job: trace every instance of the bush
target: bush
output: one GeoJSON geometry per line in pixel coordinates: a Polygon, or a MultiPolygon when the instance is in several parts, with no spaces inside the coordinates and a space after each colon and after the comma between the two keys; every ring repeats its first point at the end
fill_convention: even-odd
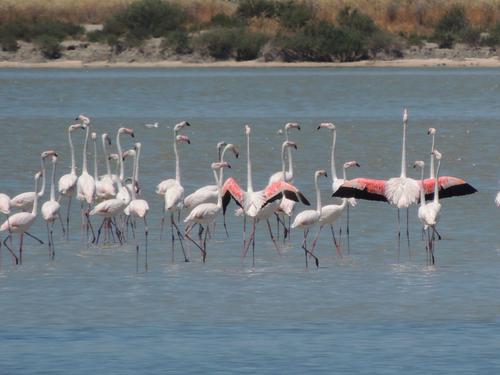
{"type": "Polygon", "coordinates": [[[96,30],[89,32],[86,34],[88,42],[89,41],[95,43],[102,43],[106,42],[107,36],[102,30],[96,30]]]}
{"type": "Polygon", "coordinates": [[[458,38],[456,34],[449,32],[445,32],[437,34],[434,35],[434,39],[438,44],[439,48],[443,48],[448,49],[453,48],[454,44],[458,41],[458,38]]]}
{"type": "Polygon", "coordinates": [[[403,55],[402,51],[405,46],[404,40],[396,35],[385,31],[378,31],[373,34],[367,42],[367,47],[371,56],[373,57],[377,55],[377,53],[382,52],[391,57],[401,58],[403,55]]]}
{"type": "Polygon", "coordinates": [[[255,17],[274,17],[276,14],[276,2],[272,0],[241,0],[238,5],[236,12],[236,16],[247,19],[255,17]]]}
{"type": "Polygon", "coordinates": [[[131,40],[143,40],[150,37],[161,37],[176,29],[180,28],[187,18],[185,11],[179,5],[172,3],[167,3],[160,0],[141,0],[131,4],[126,10],[115,15],[106,21],[103,29],[104,33],[120,36],[125,35],[131,40]]]}
{"type": "Polygon", "coordinates": [[[363,37],[368,37],[375,33],[378,29],[373,20],[368,16],[362,13],[356,9],[352,10],[349,6],[345,6],[339,13],[336,18],[337,22],[341,28],[354,32],[359,33],[363,37]]]}
{"type": "Polygon", "coordinates": [[[415,33],[411,33],[407,38],[409,45],[414,46],[422,47],[424,44],[425,37],[421,35],[415,33]]]}
{"type": "Polygon", "coordinates": [[[170,33],[162,40],[161,47],[163,49],[170,49],[179,54],[184,54],[192,52],[192,48],[191,48],[188,34],[184,31],[180,30],[177,30],[170,33]]]}
{"type": "Polygon", "coordinates": [[[215,15],[214,15],[211,20],[211,26],[216,27],[223,27],[227,28],[234,27],[239,27],[243,26],[241,19],[234,17],[228,15],[224,13],[219,13],[215,15]]]}
{"type": "Polygon", "coordinates": [[[5,23],[0,28],[0,37],[13,38],[17,40],[23,40],[29,42],[38,37],[43,36],[48,36],[62,40],[63,39],[68,36],[74,37],[84,32],[83,27],[70,23],[47,19],[39,19],[32,22],[24,19],[19,18],[5,23]]]}
{"type": "Polygon", "coordinates": [[[276,14],[279,18],[282,25],[287,28],[293,30],[303,27],[314,17],[313,13],[311,9],[304,3],[298,3],[292,0],[285,2],[281,2],[277,4],[276,14]]]}
{"type": "Polygon", "coordinates": [[[461,34],[463,30],[467,29],[469,25],[468,21],[465,14],[465,10],[462,6],[454,5],[441,17],[437,24],[436,29],[436,34],[448,34],[446,33],[457,35],[461,34]]]}
{"type": "Polygon", "coordinates": [[[259,33],[246,32],[239,36],[236,42],[236,59],[241,61],[242,60],[253,60],[257,58],[261,50],[261,49],[268,40],[267,36],[263,34],[259,33]]]}
{"type": "Polygon", "coordinates": [[[500,45],[500,22],[499,22],[490,30],[489,35],[484,41],[483,43],[488,46],[493,47],[500,45]]]}
{"type": "Polygon", "coordinates": [[[11,52],[15,52],[20,48],[15,37],[6,35],[8,36],[4,36],[0,37],[0,44],[2,48],[3,51],[11,52]]]}
{"type": "Polygon", "coordinates": [[[233,51],[236,45],[237,35],[237,29],[218,28],[206,32],[201,35],[197,41],[200,48],[205,51],[209,55],[217,59],[227,59],[232,56],[233,51]]]}
{"type": "Polygon", "coordinates": [[[461,38],[462,42],[466,43],[472,46],[479,46],[481,41],[481,33],[479,29],[474,27],[470,27],[468,28],[462,32],[461,38]]]}
{"type": "Polygon", "coordinates": [[[39,48],[43,55],[45,57],[49,59],[57,59],[61,57],[61,52],[60,39],[52,36],[46,35],[42,35],[34,40],[35,45],[39,48]]]}

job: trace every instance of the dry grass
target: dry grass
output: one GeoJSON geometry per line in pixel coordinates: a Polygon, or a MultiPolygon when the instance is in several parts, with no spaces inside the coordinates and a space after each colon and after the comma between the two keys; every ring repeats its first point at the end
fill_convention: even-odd
{"type": "MultiPolygon", "coordinates": [[[[444,0],[304,0],[312,6],[321,18],[329,20],[335,20],[338,11],[346,6],[359,9],[373,18],[378,25],[384,29],[394,32],[402,31],[408,33],[431,33],[436,22],[452,4],[458,4],[463,5],[472,24],[484,28],[491,26],[500,19],[500,0],[458,0],[454,1],[444,0]]],[[[32,19],[42,16],[46,16],[60,20],[78,23],[101,23],[112,14],[124,8],[129,4],[137,0],[67,0],[0,0],[0,22],[20,16],[32,19]]],[[[216,14],[220,12],[232,14],[237,6],[237,2],[226,0],[169,0],[179,3],[186,9],[192,20],[202,23],[206,23],[216,14]]],[[[268,31],[272,31],[277,26],[274,22],[264,21],[253,21],[253,27],[262,27],[268,31]]]]}

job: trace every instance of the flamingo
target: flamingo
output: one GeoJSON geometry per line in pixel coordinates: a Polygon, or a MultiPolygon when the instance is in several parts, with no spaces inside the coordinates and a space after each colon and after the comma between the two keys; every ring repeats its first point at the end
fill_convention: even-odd
{"type": "MultiPolygon", "coordinates": [[[[177,213],[180,217],[180,212],[183,208],[184,196],[184,189],[181,183],[181,174],[177,144],[184,142],[190,144],[190,138],[184,135],[177,135],[174,145],[174,151],[176,159],[176,174],[175,183],[164,193],[164,212],[166,211],[170,212],[172,248],[172,263],[174,260],[174,242],[175,244],[174,227],[184,256],[185,263],[189,261],[186,255],[183,244],[183,238],[175,219],[174,214],[177,213]]],[[[164,218],[163,216],[161,225],[163,229],[164,218]]]]}
{"type": "MultiPolygon", "coordinates": [[[[176,184],[176,179],[169,178],[171,179],[168,179],[164,180],[157,185],[156,189],[156,193],[159,195],[163,196],[168,189],[176,184]]],[[[185,121],[182,121],[174,126],[174,152],[176,149],[177,135],[180,130],[187,126],[191,126],[189,122],[185,121]]],[[[179,160],[177,154],[176,156],[176,177],[178,174],[179,164],[179,160]]],[[[164,216],[163,219],[164,221],[164,216]]]]}
{"type": "Polygon", "coordinates": [[[243,236],[244,240],[242,258],[245,257],[251,243],[252,245],[252,256],[253,266],[255,266],[255,235],[256,223],[260,220],[266,220],[271,237],[276,248],[279,253],[279,248],[274,239],[268,218],[274,213],[276,206],[271,203],[285,196],[290,199],[303,202],[308,205],[309,203],[303,194],[294,186],[286,182],[281,180],[268,185],[265,189],[258,191],[253,191],[252,173],[250,153],[250,137],[251,129],[250,125],[245,125],[245,130],[247,145],[247,190],[245,191],[240,187],[234,178],[228,178],[225,182],[222,189],[223,199],[223,211],[224,213],[231,197],[243,209],[244,215],[244,223],[243,236]],[[245,232],[246,216],[250,217],[253,223],[251,233],[247,242],[245,238],[245,232]]]}
{"type": "MultiPolygon", "coordinates": [[[[336,126],[332,123],[322,123],[318,126],[317,130],[323,129],[327,129],[332,131],[332,137],[331,158],[330,162],[331,164],[332,186],[332,193],[335,193],[339,188],[345,181],[345,178],[341,179],[337,177],[335,161],[336,139],[336,126]]],[[[349,205],[355,207],[357,203],[355,198],[348,198],[347,213],[347,227],[346,229],[347,233],[348,253],[350,250],[350,241],[349,218],[349,205]]]]}
{"type": "MultiPolygon", "coordinates": [[[[132,199],[127,207],[129,213],[132,217],[137,218],[142,218],[144,222],[145,238],[145,252],[146,260],[145,265],[147,271],[148,268],[147,258],[148,242],[148,229],[146,216],[149,211],[149,206],[146,200],[137,198],[136,194],[136,190],[135,185],[131,190],[132,199]]],[[[134,166],[132,180],[134,185],[138,184],[138,179],[139,161],[141,149],[141,143],[135,143],[134,148],[136,154],[134,160],[134,166]]],[[[136,243],[136,251],[138,255],[139,247],[136,243]]],[[[135,221],[133,227],[133,229],[135,225],[135,221]]]]}
{"type": "Polygon", "coordinates": [[[308,267],[308,259],[307,254],[311,255],[315,260],[316,267],[319,267],[319,261],[317,257],[313,253],[307,249],[307,238],[310,228],[317,224],[321,218],[322,210],[320,188],[319,190],[318,179],[320,177],[327,177],[327,174],[325,170],[317,170],[315,173],[314,178],[316,193],[317,206],[316,210],[305,210],[299,213],[295,218],[292,224],[291,229],[298,228],[303,229],[304,234],[304,238],[301,246],[304,251],[306,268],[308,267]]]}
{"type": "MultiPolygon", "coordinates": [[[[325,225],[330,225],[332,235],[334,244],[338,253],[341,257],[340,245],[337,241],[335,237],[334,229],[333,225],[341,216],[343,212],[346,208],[346,206],[348,210],[348,198],[342,198],[342,202],[339,204],[335,204],[327,205],[322,207],[321,215],[319,221],[320,227],[316,236],[313,242],[311,252],[314,252],[315,247],[321,231],[325,225]]],[[[347,180],[346,175],[346,169],[354,166],[359,167],[361,166],[355,161],[350,161],[343,164],[343,181],[347,180]]]]}
{"type": "Polygon", "coordinates": [[[40,192],[27,192],[19,194],[14,197],[10,200],[10,207],[18,208],[24,211],[31,210],[36,196],[41,197],[44,195],[45,189],[45,159],[49,156],[55,155],[55,151],[51,150],[48,150],[41,153],[40,157],[42,176],[42,186],[40,192]]]}
{"type": "MultiPolygon", "coordinates": [[[[213,203],[217,202],[219,196],[217,185],[205,185],[186,197],[184,200],[184,205],[187,209],[191,209],[199,205],[199,204],[212,202],[213,203]]],[[[224,162],[224,158],[225,154],[228,150],[232,152],[237,159],[239,156],[239,152],[234,144],[227,144],[221,140],[217,145],[219,155],[218,162],[224,162]]],[[[227,238],[229,236],[228,232],[225,219],[225,215],[223,215],[223,223],[227,238]]],[[[219,180],[223,181],[223,168],[219,168],[219,180]]]]}
{"type": "Polygon", "coordinates": [[[218,194],[217,203],[208,202],[196,206],[185,219],[184,222],[187,226],[184,235],[201,250],[203,263],[205,262],[207,253],[206,242],[210,224],[214,223],[222,208],[222,181],[216,171],[226,167],[230,169],[230,165],[226,162],[218,162],[211,165],[218,190],[218,194]],[[201,231],[200,234],[200,244],[198,244],[188,235],[195,224],[199,224],[201,226],[205,225],[206,227],[205,234],[203,242],[201,242],[201,231]]]}
{"type": "Polygon", "coordinates": [[[78,177],[76,171],[75,157],[75,153],[71,135],[72,132],[78,129],[85,129],[81,124],[75,124],[68,127],[68,136],[70,148],[71,162],[71,168],[70,173],[61,176],[58,182],[59,200],[61,196],[68,197],[68,203],[66,221],[66,225],[67,235],[69,235],[69,222],[71,203],[77,182],[78,177]]]}
{"type": "MultiPolygon", "coordinates": [[[[284,180],[286,182],[292,182],[294,177],[293,172],[293,165],[292,152],[291,148],[288,148],[288,171],[286,171],[284,175],[282,170],[281,170],[271,175],[268,181],[268,185],[278,181],[284,180]]],[[[295,122],[290,122],[285,124],[285,141],[289,142],[289,130],[294,129],[301,130],[300,125],[295,122]]]]}
{"type": "MultiPolygon", "coordinates": [[[[407,177],[406,158],[406,136],[408,120],[408,112],[405,107],[403,114],[403,137],[402,144],[401,173],[399,177],[391,178],[388,180],[382,180],[362,178],[358,178],[344,182],[333,195],[335,197],[353,198],[381,201],[386,201],[398,208],[398,244],[401,236],[400,217],[400,208],[407,208],[419,199],[420,185],[416,180],[407,177]]],[[[409,214],[407,209],[407,237],[409,242],[409,227],[408,229],[409,214]]]]}
{"type": "MultiPolygon", "coordinates": [[[[440,199],[456,196],[470,195],[478,191],[475,188],[462,179],[450,176],[441,176],[438,180],[440,199]]],[[[424,180],[422,184],[424,188],[426,200],[432,200],[434,195],[434,184],[435,180],[434,171],[434,156],[433,152],[435,148],[435,135],[437,131],[435,128],[428,128],[428,135],[432,135],[432,141],[430,161],[430,173],[429,178],[424,180]]],[[[442,237],[436,232],[439,240],[442,237]]]]}
{"type": "Polygon", "coordinates": [[[2,213],[6,215],[9,215],[10,213],[10,198],[7,194],[1,193],[0,194],[0,213],[2,213]]]}
{"type": "MultiPolygon", "coordinates": [[[[106,133],[103,133],[101,136],[102,145],[105,158],[106,171],[105,175],[100,176],[101,180],[104,179],[111,179],[112,183],[115,184],[118,178],[118,174],[113,174],[111,170],[110,161],[112,159],[118,161],[118,156],[115,154],[109,154],[107,149],[107,145],[111,145],[111,140],[110,136],[106,133]],[[117,157],[115,158],[110,155],[114,155],[117,157]]],[[[117,164],[117,168],[115,169],[119,170],[119,164],[117,164]]],[[[114,196],[116,193],[116,188],[115,191],[114,196]]]]}
{"type": "Polygon", "coordinates": [[[83,151],[82,173],[77,180],[77,199],[81,202],[81,206],[82,228],[83,228],[84,217],[86,217],[86,222],[87,238],[89,228],[93,231],[88,215],[92,203],[93,203],[95,196],[95,181],[93,177],[88,173],[87,158],[87,154],[88,140],[90,132],[90,124],[82,114],[76,119],[80,119],[82,122],[82,126],[86,129],[86,133],[83,151]],[[87,211],[84,210],[84,202],[86,202],[88,206],[87,211]]]}
{"type": "Polygon", "coordinates": [[[52,171],[51,180],[50,199],[43,204],[41,208],[41,213],[43,218],[46,222],[47,228],[48,241],[49,253],[49,258],[54,260],[55,253],[53,237],[53,226],[56,219],[60,219],[63,236],[65,235],[65,230],[62,221],[60,213],[60,204],[55,198],[55,178],[56,168],[58,157],[56,153],[52,157],[52,171]]]}
{"type": "MultiPolygon", "coordinates": [[[[442,154],[438,150],[434,149],[433,154],[438,161],[438,164],[435,177],[434,192],[434,196],[432,201],[428,203],[425,203],[424,191],[421,189],[420,198],[420,206],[418,210],[418,217],[424,226],[424,230],[427,230],[428,240],[428,244],[426,247],[429,251],[431,258],[431,263],[435,264],[434,253],[434,245],[433,243],[435,235],[435,229],[438,222],[441,208],[441,204],[439,202],[439,198],[438,177],[442,154]],[[432,228],[432,235],[430,231],[432,228]]],[[[417,161],[414,165],[422,168],[422,175],[421,179],[423,184],[423,171],[425,164],[421,161],[417,161]]]]}
{"type": "Polygon", "coordinates": [[[91,135],[94,146],[94,177],[96,188],[96,198],[99,200],[104,200],[112,198],[116,195],[116,190],[112,178],[109,163],[106,153],[106,141],[111,146],[111,141],[109,137],[106,133],[102,134],[102,141],[105,155],[107,174],[99,178],[97,160],[97,136],[94,131],[91,135]]]}
{"type": "Polygon", "coordinates": [[[495,201],[497,207],[500,207],[500,191],[499,191],[496,196],[495,201]]]}
{"type": "MultiPolygon", "coordinates": [[[[31,212],[20,212],[15,214],[11,216],[5,221],[4,221],[0,227],[0,231],[9,231],[9,235],[4,239],[3,243],[7,248],[14,258],[16,264],[22,264],[22,254],[23,240],[24,234],[28,234],[28,230],[36,219],[37,212],[38,198],[38,194],[35,195],[31,212]],[[13,233],[18,233],[20,237],[19,257],[15,254],[13,250],[7,245],[7,240],[12,237],[13,233]]],[[[39,191],[38,190],[38,182],[41,176],[42,172],[38,172],[35,176],[35,192],[39,191]]]]}
{"type": "Polygon", "coordinates": [[[124,164],[123,162],[124,158],[124,154],[122,150],[120,138],[121,134],[125,134],[129,135],[133,138],[135,137],[134,133],[132,129],[128,128],[120,127],[117,133],[116,140],[119,159],[118,157],[119,167],[119,174],[117,182],[119,181],[119,187],[117,191],[116,198],[123,200],[128,205],[131,199],[130,191],[124,185],[125,181],[124,172],[124,164]]]}

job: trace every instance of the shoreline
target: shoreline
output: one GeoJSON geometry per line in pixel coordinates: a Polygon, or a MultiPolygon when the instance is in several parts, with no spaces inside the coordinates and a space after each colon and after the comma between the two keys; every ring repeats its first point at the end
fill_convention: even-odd
{"type": "Polygon", "coordinates": [[[455,68],[473,67],[480,68],[500,68],[500,60],[496,57],[490,58],[480,58],[446,59],[440,58],[418,59],[378,60],[367,60],[355,62],[336,63],[334,62],[294,62],[290,63],[282,62],[265,62],[256,60],[239,62],[235,61],[200,62],[199,63],[168,60],[149,62],[119,62],[101,61],[85,62],[81,60],[55,60],[43,62],[0,61],[0,69],[10,69],[19,68],[32,69],[37,68],[60,69],[81,69],[104,68],[336,68],[349,67],[400,68],[448,67],[455,68]]]}

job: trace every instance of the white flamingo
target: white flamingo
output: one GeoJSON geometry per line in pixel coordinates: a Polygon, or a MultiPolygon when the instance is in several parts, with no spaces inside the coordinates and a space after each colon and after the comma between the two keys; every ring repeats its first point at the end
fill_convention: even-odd
{"type": "MultiPolygon", "coordinates": [[[[292,152],[291,148],[288,148],[288,170],[283,174],[282,170],[278,171],[271,175],[268,181],[268,185],[277,181],[283,180],[287,182],[292,182],[294,177],[293,170],[293,163],[292,152]]],[[[289,136],[289,129],[295,129],[299,130],[301,129],[298,123],[294,122],[289,122],[291,123],[286,123],[284,128],[285,130],[285,141],[290,141],[289,136]]]]}
{"type": "MultiPolygon", "coordinates": [[[[102,145],[105,158],[106,171],[105,175],[100,176],[101,180],[104,179],[111,179],[112,183],[115,184],[118,178],[118,174],[117,173],[113,174],[111,170],[110,161],[111,159],[118,161],[117,155],[115,154],[112,155],[116,155],[116,159],[114,159],[108,151],[107,149],[107,145],[111,145],[111,140],[110,136],[106,133],[103,133],[101,136],[102,145]]],[[[115,169],[119,170],[119,166],[117,163],[117,168],[115,169]]],[[[116,193],[116,188],[115,190],[115,195],[116,193]]]]}
{"type": "Polygon", "coordinates": [[[250,137],[251,129],[250,125],[245,125],[245,130],[247,145],[247,190],[245,191],[240,187],[234,178],[228,178],[223,185],[223,211],[224,213],[231,196],[243,210],[244,216],[243,238],[244,238],[242,258],[245,257],[251,243],[252,245],[252,264],[255,265],[255,235],[256,223],[260,220],[266,220],[271,238],[278,252],[280,251],[272,233],[271,227],[268,219],[275,211],[278,205],[270,204],[282,198],[284,194],[287,198],[309,204],[307,200],[297,188],[286,182],[281,180],[267,186],[265,189],[258,191],[253,191],[251,159],[250,154],[250,137]],[[247,215],[252,219],[252,230],[247,242],[245,238],[245,227],[247,215]]]}
{"type": "MultiPolygon", "coordinates": [[[[139,161],[141,149],[141,143],[136,143],[134,147],[136,154],[134,160],[134,166],[132,179],[134,187],[131,190],[132,199],[127,207],[129,214],[134,218],[139,218],[143,219],[144,224],[145,236],[145,265],[146,271],[148,268],[147,256],[148,246],[148,228],[147,221],[146,217],[149,211],[149,206],[147,201],[143,199],[138,198],[136,194],[136,186],[138,186],[138,179],[139,161]]],[[[139,247],[136,243],[136,250],[138,255],[139,247]]],[[[135,219],[133,222],[133,229],[135,226],[135,219]]]]}
{"type": "MultiPolygon", "coordinates": [[[[177,143],[182,143],[184,142],[190,144],[190,138],[184,135],[177,135],[174,145],[174,150],[176,161],[176,174],[175,183],[170,186],[164,194],[164,212],[169,212],[170,214],[171,229],[172,249],[172,262],[175,261],[175,256],[174,252],[175,246],[175,241],[174,228],[181,246],[185,262],[189,261],[186,255],[183,244],[183,238],[177,223],[175,216],[176,213],[179,217],[183,207],[184,197],[184,189],[181,183],[181,173],[179,157],[177,147],[177,143]]],[[[164,216],[162,219],[161,227],[163,228],[164,222],[164,216]]]]}
{"type": "Polygon", "coordinates": [[[117,133],[116,140],[118,153],[119,159],[118,157],[119,169],[119,174],[117,182],[119,186],[117,190],[116,198],[120,199],[128,204],[130,202],[131,198],[130,192],[125,185],[124,168],[124,161],[120,138],[121,134],[125,134],[129,135],[133,138],[135,137],[134,133],[132,129],[128,128],[120,127],[117,133]]]}
{"type": "MultiPolygon", "coordinates": [[[[176,179],[169,178],[169,179],[164,180],[157,185],[156,189],[156,193],[159,195],[163,196],[168,189],[176,184],[176,179]]],[[[174,152],[176,149],[177,135],[180,130],[187,126],[191,126],[189,122],[185,121],[182,121],[174,126],[174,152]]],[[[177,156],[176,157],[176,177],[178,173],[179,164],[179,160],[177,156]]]]}
{"type": "MultiPolygon", "coordinates": [[[[339,219],[346,208],[348,209],[348,198],[342,198],[341,204],[334,204],[323,206],[321,214],[319,221],[320,227],[312,245],[311,252],[314,252],[315,247],[321,231],[325,225],[329,225],[331,230],[334,245],[335,245],[338,254],[341,256],[341,252],[340,245],[337,241],[335,236],[333,224],[339,219]]],[[[346,169],[354,166],[359,167],[361,166],[355,161],[346,162],[343,166],[343,180],[347,180],[346,175],[346,169]]]]}
{"type": "Polygon", "coordinates": [[[10,198],[7,194],[1,193],[0,194],[0,213],[2,213],[6,215],[9,215],[10,213],[10,198]]]}
{"type": "Polygon", "coordinates": [[[185,219],[184,222],[187,226],[185,232],[185,236],[201,250],[203,263],[205,262],[207,253],[206,243],[209,226],[214,223],[222,208],[222,181],[216,171],[226,167],[231,168],[227,162],[218,162],[211,165],[218,190],[218,194],[217,203],[208,202],[196,206],[185,219]],[[200,244],[198,244],[188,235],[195,224],[199,224],[201,226],[206,226],[205,234],[203,242],[201,240],[201,231],[200,234],[200,244]]]}
{"type": "Polygon", "coordinates": [[[53,227],[55,219],[59,219],[61,223],[62,232],[64,237],[65,231],[60,214],[60,203],[56,200],[55,195],[55,177],[57,161],[58,159],[57,154],[52,155],[52,169],[51,180],[50,199],[43,204],[41,208],[41,213],[43,218],[46,222],[48,239],[49,254],[49,258],[54,259],[55,253],[53,237],[53,227]]]}
{"type": "Polygon", "coordinates": [[[497,207],[500,207],[500,191],[499,191],[496,196],[495,201],[497,207]]]}
{"type": "MultiPolygon", "coordinates": [[[[435,264],[434,253],[434,241],[436,225],[437,225],[441,208],[441,204],[439,202],[439,189],[438,178],[441,159],[441,154],[438,150],[434,149],[433,154],[438,161],[438,164],[435,177],[434,197],[432,201],[426,204],[423,190],[421,190],[420,197],[421,202],[418,211],[418,217],[424,226],[424,230],[427,230],[428,240],[427,248],[431,257],[431,263],[435,264]]],[[[421,161],[417,161],[414,165],[422,168],[422,185],[423,183],[423,170],[425,164],[421,161]]]]}
{"type": "Polygon", "coordinates": [[[58,182],[59,202],[61,197],[62,196],[68,198],[67,214],[66,219],[66,232],[69,236],[69,221],[72,198],[75,191],[76,186],[78,177],[76,172],[75,153],[74,147],[71,136],[72,132],[78,129],[86,129],[80,124],[76,124],[68,126],[68,136],[70,148],[71,162],[71,168],[70,173],[61,176],[58,182]]]}
{"type": "Polygon", "coordinates": [[[45,159],[49,156],[55,155],[55,151],[49,150],[41,153],[40,157],[42,176],[42,186],[40,192],[27,192],[19,194],[14,197],[10,200],[10,207],[18,208],[24,211],[28,211],[31,210],[36,196],[41,197],[44,195],[45,191],[45,159]]]}
{"type": "MultiPolygon", "coordinates": [[[[37,212],[38,198],[38,194],[35,194],[34,200],[31,212],[20,212],[15,214],[11,216],[5,221],[4,221],[0,227],[0,231],[8,231],[9,235],[3,240],[4,244],[11,253],[15,260],[15,264],[22,264],[22,256],[23,242],[24,234],[28,234],[28,230],[36,219],[37,212]],[[7,240],[12,237],[12,234],[19,234],[20,238],[19,257],[15,254],[13,250],[7,245],[7,240]]],[[[35,176],[35,192],[39,191],[38,190],[38,182],[40,178],[42,173],[38,172],[35,176]]]]}
{"type": "Polygon", "coordinates": [[[325,170],[317,170],[315,173],[314,178],[316,194],[317,206],[316,210],[305,210],[299,213],[295,218],[292,224],[291,229],[298,228],[303,229],[304,234],[304,238],[301,246],[304,251],[306,268],[308,267],[308,254],[314,258],[316,266],[319,267],[319,261],[317,257],[313,253],[307,249],[307,238],[310,228],[317,224],[319,221],[322,213],[321,196],[318,181],[318,177],[327,177],[327,174],[325,170]]]}
{"type": "Polygon", "coordinates": [[[96,186],[96,199],[100,201],[112,198],[116,196],[116,191],[114,183],[112,179],[111,174],[109,163],[106,153],[106,147],[105,145],[107,141],[111,145],[111,140],[107,134],[102,134],[102,140],[105,156],[107,172],[104,176],[100,177],[98,172],[97,153],[97,134],[93,132],[91,135],[93,141],[94,149],[94,178],[96,186]]]}

